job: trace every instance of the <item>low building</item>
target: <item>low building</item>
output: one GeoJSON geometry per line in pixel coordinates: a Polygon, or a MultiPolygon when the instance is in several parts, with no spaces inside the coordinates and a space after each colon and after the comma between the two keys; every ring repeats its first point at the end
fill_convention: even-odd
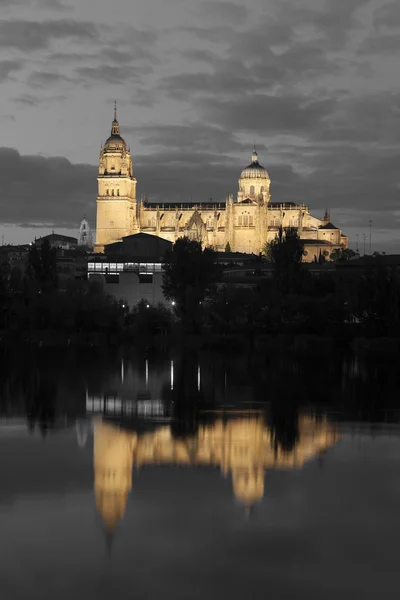
{"type": "Polygon", "coordinates": [[[28,260],[30,244],[25,244],[23,245],[10,245],[0,246],[0,262],[3,263],[4,262],[8,264],[10,268],[18,267],[24,273],[28,260]]]}
{"type": "Polygon", "coordinates": [[[72,237],[54,233],[35,239],[35,245],[40,248],[46,239],[52,248],[61,248],[67,250],[76,249],[78,245],[78,241],[77,238],[72,237]]]}
{"type": "Polygon", "coordinates": [[[122,241],[107,245],[104,254],[93,255],[88,263],[88,279],[100,281],[104,286],[105,291],[118,300],[125,302],[131,307],[135,305],[142,299],[151,304],[161,303],[169,307],[170,302],[165,299],[162,290],[162,262],[165,252],[172,248],[172,243],[156,236],[140,233],[125,237],[122,241]]]}

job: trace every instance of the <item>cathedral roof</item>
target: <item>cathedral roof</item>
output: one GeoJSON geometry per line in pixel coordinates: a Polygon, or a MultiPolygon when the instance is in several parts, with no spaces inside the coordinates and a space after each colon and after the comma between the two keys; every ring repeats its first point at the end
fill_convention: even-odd
{"type": "Polygon", "coordinates": [[[319,227],[319,229],[324,229],[326,230],[331,229],[336,230],[339,228],[335,226],[330,222],[328,222],[328,223],[319,227]]]}
{"type": "Polygon", "coordinates": [[[115,103],[114,115],[114,119],[112,123],[111,134],[109,138],[106,141],[104,145],[104,150],[112,151],[116,151],[127,150],[127,145],[125,141],[120,134],[120,128],[119,123],[117,119],[117,109],[115,103]]]}
{"type": "Polygon", "coordinates": [[[240,178],[243,179],[252,179],[256,178],[261,179],[269,179],[269,175],[266,169],[259,163],[258,158],[258,154],[254,148],[252,155],[252,160],[251,164],[246,167],[242,172],[240,178]]]}

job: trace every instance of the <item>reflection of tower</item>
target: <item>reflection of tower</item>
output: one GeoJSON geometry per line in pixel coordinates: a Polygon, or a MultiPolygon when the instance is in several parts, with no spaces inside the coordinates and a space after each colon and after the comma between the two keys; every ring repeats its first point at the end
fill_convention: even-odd
{"type": "Polygon", "coordinates": [[[132,471],[133,453],[136,443],[136,434],[124,432],[98,421],[95,425],[94,432],[94,459],[95,493],[97,510],[101,516],[105,526],[107,535],[112,536],[116,526],[123,517],[125,512],[128,497],[132,484],[132,471]]]}
{"type": "Polygon", "coordinates": [[[257,501],[261,500],[264,494],[264,460],[266,443],[269,439],[268,432],[265,427],[263,417],[248,419],[234,419],[226,423],[224,435],[224,453],[223,466],[224,472],[231,471],[233,487],[235,497],[247,507],[253,506],[257,501]]]}
{"type": "Polygon", "coordinates": [[[88,434],[88,425],[86,420],[77,420],[76,423],[76,427],[77,441],[79,448],[84,448],[86,445],[88,434]]]}

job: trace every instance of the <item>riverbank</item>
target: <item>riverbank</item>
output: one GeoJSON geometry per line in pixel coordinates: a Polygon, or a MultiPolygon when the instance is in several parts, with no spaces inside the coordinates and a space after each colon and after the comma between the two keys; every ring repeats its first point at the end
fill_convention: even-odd
{"type": "Polygon", "coordinates": [[[101,332],[81,333],[68,333],[53,331],[38,331],[22,333],[4,332],[0,333],[0,349],[39,348],[61,349],[74,348],[89,348],[103,350],[114,348],[148,348],[164,350],[170,350],[186,348],[191,350],[217,352],[232,354],[253,351],[262,355],[269,355],[274,352],[323,358],[336,353],[347,352],[358,354],[368,353],[381,354],[397,360],[400,356],[400,338],[341,335],[336,337],[324,335],[293,333],[283,333],[252,335],[229,334],[225,335],[208,333],[196,335],[177,332],[132,338],[125,335],[107,334],[101,332]]]}

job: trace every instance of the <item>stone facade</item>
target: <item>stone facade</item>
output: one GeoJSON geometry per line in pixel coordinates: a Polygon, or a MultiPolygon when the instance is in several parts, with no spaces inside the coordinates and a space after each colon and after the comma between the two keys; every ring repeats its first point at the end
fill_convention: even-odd
{"type": "Polygon", "coordinates": [[[257,151],[253,151],[250,164],[243,170],[238,181],[238,189],[236,200],[231,193],[225,202],[215,203],[152,203],[136,199],[136,179],[133,175],[131,155],[126,143],[120,135],[120,127],[115,113],[110,136],[101,150],[98,181],[96,251],[103,252],[105,245],[119,241],[125,236],[141,232],[155,235],[173,242],[180,237],[186,236],[218,251],[224,251],[229,243],[231,251],[258,254],[262,251],[266,243],[274,239],[280,226],[297,228],[305,246],[305,260],[309,261],[322,253],[327,258],[335,248],[348,247],[348,238],[332,224],[328,212],[322,220],[312,216],[308,207],[304,204],[271,202],[270,189],[271,181],[267,170],[259,163],[257,151]]]}

